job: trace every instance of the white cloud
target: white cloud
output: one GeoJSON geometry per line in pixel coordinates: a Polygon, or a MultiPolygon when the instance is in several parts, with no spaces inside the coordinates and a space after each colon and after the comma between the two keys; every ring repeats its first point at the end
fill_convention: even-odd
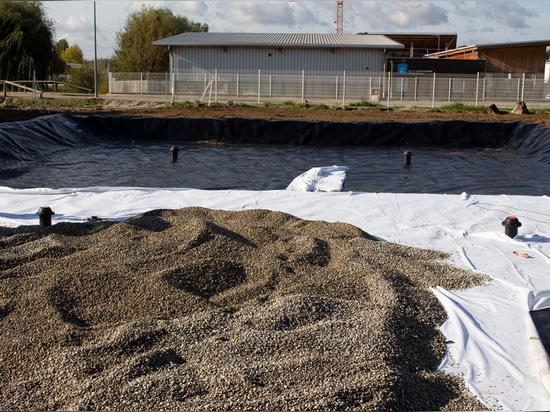
{"type": "Polygon", "coordinates": [[[322,14],[326,7],[313,8],[310,0],[309,5],[279,1],[275,2],[255,1],[245,1],[241,2],[212,2],[211,11],[206,17],[211,31],[250,32],[289,31],[303,32],[314,26],[325,26],[322,14]]]}
{"type": "Polygon", "coordinates": [[[474,3],[461,4],[456,10],[461,15],[470,19],[478,20],[491,21],[498,25],[517,30],[530,28],[529,20],[537,18],[538,14],[534,7],[527,7],[519,2],[505,1],[477,1],[474,3]]]}
{"type": "Polygon", "coordinates": [[[353,5],[358,4],[350,11],[355,11],[356,19],[354,20],[360,21],[363,27],[360,31],[400,31],[415,30],[426,27],[433,27],[449,23],[449,10],[440,3],[425,1],[391,1],[393,2],[379,0],[355,3],[353,5]]]}
{"type": "Polygon", "coordinates": [[[433,26],[448,23],[447,10],[433,3],[423,2],[402,2],[401,5],[397,5],[397,10],[389,14],[389,21],[401,28],[409,28],[423,26],[433,26]]]}
{"type": "Polygon", "coordinates": [[[527,22],[527,18],[532,18],[537,16],[537,13],[519,4],[508,2],[504,3],[500,3],[494,7],[494,19],[501,24],[516,29],[520,29],[529,28],[530,26],[527,22]]]}
{"type": "Polygon", "coordinates": [[[165,8],[166,7],[168,2],[162,1],[152,0],[154,1],[132,1],[129,6],[129,9],[133,11],[139,11],[143,7],[161,8],[165,8]]]}
{"type": "Polygon", "coordinates": [[[184,1],[182,2],[174,2],[172,6],[176,14],[186,15],[188,18],[187,14],[203,16],[207,14],[209,9],[208,4],[204,1],[184,1]]]}
{"type": "Polygon", "coordinates": [[[93,23],[89,22],[86,17],[82,15],[78,16],[70,15],[66,20],[66,21],[61,24],[61,27],[71,32],[77,32],[82,30],[87,31],[89,30],[93,23]]]}

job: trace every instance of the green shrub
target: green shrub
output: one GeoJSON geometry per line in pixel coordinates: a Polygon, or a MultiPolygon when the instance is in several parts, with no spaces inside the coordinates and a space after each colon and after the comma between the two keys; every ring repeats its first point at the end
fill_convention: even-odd
{"type": "Polygon", "coordinates": [[[365,100],[363,100],[359,102],[354,102],[349,104],[349,106],[354,107],[380,107],[380,105],[379,103],[375,103],[365,100]]]}
{"type": "Polygon", "coordinates": [[[470,111],[479,112],[483,112],[486,108],[479,106],[466,105],[462,103],[458,102],[457,103],[446,105],[440,106],[438,109],[443,112],[465,112],[470,111]]]}

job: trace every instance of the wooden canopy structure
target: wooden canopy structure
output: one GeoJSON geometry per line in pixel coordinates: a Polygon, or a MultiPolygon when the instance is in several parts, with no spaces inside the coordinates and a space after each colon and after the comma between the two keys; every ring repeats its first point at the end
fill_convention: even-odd
{"type": "Polygon", "coordinates": [[[430,58],[445,59],[466,59],[487,60],[487,71],[495,73],[524,73],[539,74],[545,72],[546,53],[547,49],[550,45],[550,40],[544,40],[540,41],[475,45],[446,50],[428,54],[425,56],[430,58]]]}
{"type": "Polygon", "coordinates": [[[421,57],[427,54],[435,53],[456,48],[457,46],[457,34],[448,33],[444,34],[412,33],[414,34],[398,33],[394,33],[392,34],[383,34],[387,37],[395,41],[404,45],[404,49],[400,50],[392,50],[390,54],[394,57],[421,57]]]}

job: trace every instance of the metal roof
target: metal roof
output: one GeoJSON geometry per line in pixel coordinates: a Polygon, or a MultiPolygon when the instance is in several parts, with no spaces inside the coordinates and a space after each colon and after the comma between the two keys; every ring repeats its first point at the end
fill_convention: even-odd
{"type": "Polygon", "coordinates": [[[550,46],[550,42],[549,38],[544,40],[525,41],[519,42],[502,43],[484,44],[477,44],[478,49],[499,48],[525,47],[536,46],[550,46]]]}
{"type": "Polygon", "coordinates": [[[174,36],[156,41],[152,44],[159,46],[218,47],[227,47],[231,46],[238,47],[307,47],[316,48],[320,47],[359,48],[403,48],[403,45],[383,35],[357,34],[303,34],[281,33],[217,33],[187,32],[174,36]]]}
{"type": "Polygon", "coordinates": [[[444,56],[461,53],[465,51],[478,50],[500,48],[515,48],[520,47],[543,46],[547,47],[550,46],[550,40],[539,40],[535,41],[515,42],[508,43],[504,43],[484,44],[463,46],[458,48],[432,53],[425,55],[428,57],[437,57],[444,56]]]}

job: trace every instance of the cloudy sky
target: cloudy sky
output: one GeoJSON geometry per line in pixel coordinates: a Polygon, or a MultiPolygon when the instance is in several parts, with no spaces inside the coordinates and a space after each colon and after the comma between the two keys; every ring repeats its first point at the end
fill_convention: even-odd
{"type": "MultiPolygon", "coordinates": [[[[550,39],[550,0],[413,0],[344,0],[344,33],[351,34],[360,32],[381,33],[458,33],[458,45],[465,45],[550,39]]],[[[210,32],[250,32],[327,33],[335,33],[335,0],[191,0],[159,1],[96,0],[97,41],[98,57],[112,57],[116,46],[116,32],[123,29],[129,14],[139,10],[144,5],[171,9],[175,14],[185,16],[194,21],[208,24],[210,32]]],[[[65,37],[71,46],[77,44],[83,51],[86,59],[94,59],[94,1],[90,0],[45,0],[43,4],[48,17],[54,21],[57,40],[65,37]]]]}

